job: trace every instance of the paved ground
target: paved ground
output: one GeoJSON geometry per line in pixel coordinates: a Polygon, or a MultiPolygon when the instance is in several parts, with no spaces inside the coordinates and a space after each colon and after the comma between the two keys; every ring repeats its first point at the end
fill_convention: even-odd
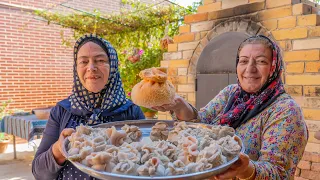
{"type": "MultiPolygon", "coordinates": [[[[34,180],[33,176],[31,172],[31,165],[34,155],[34,150],[32,145],[30,144],[25,140],[21,139],[17,139],[17,160],[13,160],[13,147],[12,143],[10,144],[9,145],[5,153],[1,154],[0,155],[0,180],[34,180]]],[[[36,140],[35,143],[39,145],[40,140],[36,140]]]]}

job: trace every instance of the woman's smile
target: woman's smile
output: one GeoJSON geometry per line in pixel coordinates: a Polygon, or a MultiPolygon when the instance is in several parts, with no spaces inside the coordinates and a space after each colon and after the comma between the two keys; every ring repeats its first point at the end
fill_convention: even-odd
{"type": "Polygon", "coordinates": [[[101,77],[96,75],[94,76],[90,76],[85,78],[87,81],[87,79],[92,80],[97,80],[101,78],[101,77]]]}

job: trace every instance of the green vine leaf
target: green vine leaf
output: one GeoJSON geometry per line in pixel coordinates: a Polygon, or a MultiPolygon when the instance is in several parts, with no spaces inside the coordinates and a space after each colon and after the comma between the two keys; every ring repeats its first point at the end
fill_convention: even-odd
{"type": "MultiPolygon", "coordinates": [[[[74,29],[74,40],[86,33],[94,33],[104,38],[110,42],[118,52],[120,71],[125,91],[128,93],[131,92],[132,87],[141,80],[138,75],[140,71],[147,68],[160,66],[163,54],[166,50],[160,49],[160,41],[165,35],[165,29],[168,25],[168,36],[172,37],[178,34],[179,30],[179,26],[183,24],[183,20],[184,16],[196,12],[197,8],[201,3],[195,4],[192,6],[185,8],[179,6],[173,5],[168,6],[147,4],[138,1],[126,0],[121,0],[122,4],[126,7],[130,6],[132,8],[126,9],[121,9],[121,12],[117,14],[104,14],[97,10],[90,12],[79,11],[78,13],[64,14],[38,10],[33,13],[41,17],[48,21],[48,25],[52,22],[59,24],[63,27],[74,29]],[[128,54],[134,47],[143,51],[138,62],[133,63],[128,60],[129,54],[128,54]]],[[[71,40],[64,36],[64,32],[60,32],[63,45],[71,46],[71,40]]]]}

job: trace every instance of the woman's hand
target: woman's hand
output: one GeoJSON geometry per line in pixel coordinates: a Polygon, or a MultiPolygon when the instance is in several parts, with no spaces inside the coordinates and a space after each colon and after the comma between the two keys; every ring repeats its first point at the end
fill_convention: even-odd
{"type": "MultiPolygon", "coordinates": [[[[220,174],[215,176],[212,179],[218,180],[229,179],[236,177],[240,178],[241,179],[245,179],[251,176],[255,171],[254,165],[251,163],[248,155],[241,153],[240,152],[239,158],[234,164],[230,166],[230,168],[226,171],[220,174]]],[[[253,175],[252,179],[254,179],[255,175],[253,175]]]]}
{"type": "Polygon", "coordinates": [[[185,100],[181,97],[179,95],[175,95],[174,99],[173,99],[172,103],[168,104],[165,104],[161,106],[156,106],[151,108],[158,111],[160,111],[164,112],[172,110],[174,111],[179,109],[184,108],[185,104],[185,100]]]}
{"type": "Polygon", "coordinates": [[[320,140],[320,131],[317,131],[314,136],[317,140],[320,140]]]}
{"type": "Polygon", "coordinates": [[[165,112],[166,111],[170,111],[170,110],[174,111],[176,115],[179,120],[191,120],[196,118],[196,115],[191,107],[187,101],[178,95],[177,94],[174,98],[174,99],[171,104],[165,104],[161,106],[152,107],[152,109],[159,111],[165,112]]]}
{"type": "Polygon", "coordinates": [[[52,149],[53,155],[57,163],[57,164],[62,165],[66,160],[67,159],[63,156],[62,151],[62,147],[64,146],[63,142],[65,138],[71,135],[75,130],[71,128],[67,128],[63,130],[60,135],[58,141],[57,141],[53,144],[52,149]]]}

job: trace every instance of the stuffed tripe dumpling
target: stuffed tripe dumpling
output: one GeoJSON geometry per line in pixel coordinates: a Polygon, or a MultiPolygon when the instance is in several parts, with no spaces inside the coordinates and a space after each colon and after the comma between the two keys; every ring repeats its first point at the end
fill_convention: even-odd
{"type": "Polygon", "coordinates": [[[172,163],[170,163],[169,162],[168,167],[166,170],[165,174],[169,176],[176,175],[180,175],[185,174],[185,165],[181,160],[177,160],[172,163]]]}
{"type": "Polygon", "coordinates": [[[124,145],[126,146],[121,146],[119,150],[117,155],[118,159],[119,162],[123,162],[129,160],[135,163],[139,163],[141,158],[141,155],[139,151],[129,144],[124,145]]]}
{"type": "Polygon", "coordinates": [[[208,159],[203,158],[199,160],[200,161],[194,163],[194,162],[188,164],[185,168],[186,174],[199,172],[208,170],[212,168],[213,168],[212,164],[211,164],[206,160],[208,159]]]}
{"type": "Polygon", "coordinates": [[[125,142],[130,143],[134,142],[138,142],[141,138],[142,137],[142,133],[140,129],[136,126],[132,125],[133,126],[130,126],[126,124],[121,128],[121,129],[125,131],[127,135],[126,140],[125,138],[125,142]]]}
{"type": "Polygon", "coordinates": [[[110,128],[106,129],[106,133],[109,139],[108,140],[108,144],[113,144],[111,145],[119,146],[123,144],[125,139],[126,139],[127,135],[128,134],[117,131],[115,127],[113,126],[110,128]]]}
{"type": "Polygon", "coordinates": [[[149,159],[144,165],[140,166],[137,170],[140,176],[165,176],[165,168],[162,163],[160,159],[156,157],[152,157],[154,158],[149,159]]]}
{"type": "Polygon", "coordinates": [[[150,139],[153,141],[163,140],[167,140],[169,132],[168,129],[168,124],[163,122],[157,122],[152,128],[150,135],[150,139]]]}
{"type": "Polygon", "coordinates": [[[112,173],[121,174],[137,176],[138,175],[138,171],[137,170],[139,166],[139,165],[129,160],[120,162],[113,168],[112,173]]]}
{"type": "Polygon", "coordinates": [[[228,136],[225,137],[218,140],[217,143],[221,146],[222,152],[223,155],[226,156],[229,161],[239,154],[241,150],[241,146],[239,144],[235,139],[235,136],[232,137],[228,135],[228,136]]]}
{"type": "Polygon", "coordinates": [[[227,162],[225,157],[222,154],[221,147],[217,144],[212,144],[208,147],[205,147],[204,149],[200,151],[199,155],[197,157],[197,161],[198,163],[201,159],[205,159],[209,162],[208,163],[212,164],[213,167],[216,167],[227,162]]]}
{"type": "Polygon", "coordinates": [[[131,95],[132,101],[136,104],[147,108],[151,108],[156,106],[160,106],[165,104],[169,104],[173,101],[175,94],[175,89],[173,85],[170,81],[167,80],[166,68],[156,68],[152,68],[146,69],[140,72],[139,75],[142,79],[142,81],[135,85],[132,90],[131,95]]]}

